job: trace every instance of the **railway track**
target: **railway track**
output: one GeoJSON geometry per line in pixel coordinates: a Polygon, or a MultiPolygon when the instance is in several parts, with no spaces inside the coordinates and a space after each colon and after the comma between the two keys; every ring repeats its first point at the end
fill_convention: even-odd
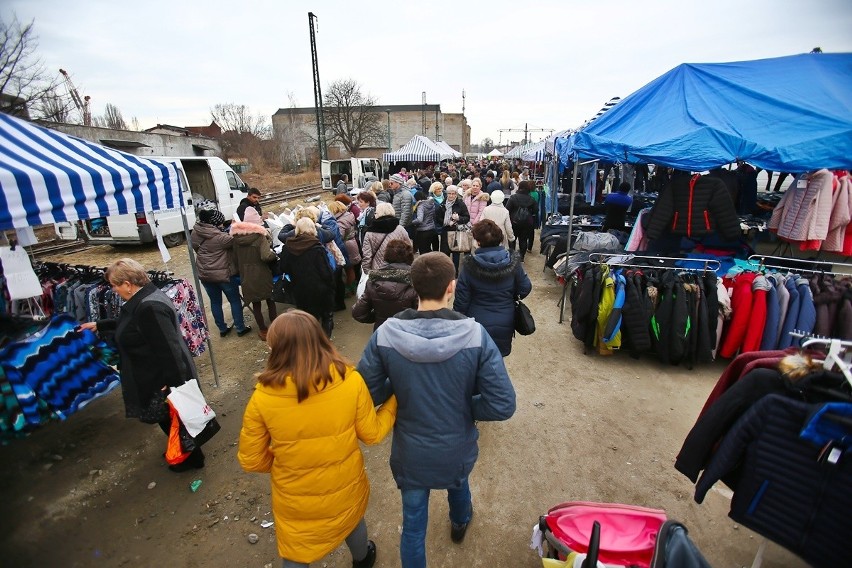
{"type": "Polygon", "coordinates": [[[324,191],[320,183],[315,183],[273,192],[268,192],[261,196],[260,205],[266,205],[283,202],[291,200],[312,197],[316,195],[321,195],[324,191]]]}

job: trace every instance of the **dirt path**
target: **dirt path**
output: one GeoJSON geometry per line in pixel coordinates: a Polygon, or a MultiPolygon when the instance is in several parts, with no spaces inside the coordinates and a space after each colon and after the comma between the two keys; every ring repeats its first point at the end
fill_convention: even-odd
{"type": "MultiPolygon", "coordinates": [[[[608,358],[585,355],[566,324],[557,324],[560,288],[549,271],[543,275],[541,255],[530,255],[526,265],[534,286],[529,302],[539,329],[533,336],[518,338],[507,362],[517,393],[518,407],[514,418],[502,423],[481,423],[480,458],[470,480],[477,515],[462,546],[450,543],[446,499],[436,492],[431,502],[427,548],[430,567],[541,567],[537,554],[528,548],[532,527],[550,506],[569,500],[620,502],[660,508],[687,525],[691,536],[714,567],[750,566],[762,538],[727,518],[729,499],[719,485],[699,507],[693,500],[692,483],[672,468],[674,458],[706,397],[724,367],[723,362],[693,370],[660,365],[651,359],[635,361],[622,352],[608,358]]],[[[0,450],[0,500],[4,530],[0,532],[0,565],[5,567],[52,566],[74,567],[111,566],[279,566],[273,528],[261,528],[261,521],[271,518],[269,476],[243,474],[235,458],[242,412],[268,351],[255,335],[220,339],[216,333],[213,344],[221,388],[214,388],[209,356],[197,360],[210,402],[219,414],[222,430],[205,448],[208,456],[205,470],[178,474],[170,472],[162,459],[164,439],[158,428],[125,419],[120,393],[114,392],[62,423],[52,424],[0,450]],[[195,478],[203,481],[195,494],[188,486],[195,478]],[[256,545],[247,541],[250,532],[260,536],[256,545]]],[[[389,440],[364,450],[372,491],[367,517],[370,535],[378,544],[378,566],[399,567],[398,547],[401,512],[400,499],[388,466],[389,440]]],[[[60,259],[64,262],[104,266],[119,256],[132,256],[153,270],[164,267],[155,248],[99,248],[60,259]]],[[[337,313],[334,342],[355,362],[369,337],[371,326],[355,323],[346,312],[337,313]]],[[[763,566],[767,568],[805,566],[798,558],[769,542],[763,566]]],[[[351,567],[351,559],[343,545],[315,566],[351,567]]],[[[168,267],[180,275],[191,276],[186,249],[177,248],[168,267]]]]}

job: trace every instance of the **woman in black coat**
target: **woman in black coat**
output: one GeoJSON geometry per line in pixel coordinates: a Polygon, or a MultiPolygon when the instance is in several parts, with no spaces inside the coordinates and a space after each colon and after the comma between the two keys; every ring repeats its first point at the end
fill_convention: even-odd
{"type": "Polygon", "coordinates": [[[470,216],[467,208],[462,199],[458,194],[458,188],[454,185],[449,185],[445,191],[445,198],[443,202],[435,205],[434,214],[435,227],[440,232],[440,251],[451,256],[457,272],[458,273],[460,252],[452,252],[449,247],[447,232],[455,230],[459,226],[467,224],[470,220],[470,216]]]}
{"type": "Polygon", "coordinates": [[[317,237],[317,226],[310,217],[302,217],[295,224],[295,236],[287,239],[281,254],[280,267],[283,273],[290,277],[293,288],[293,294],[297,308],[313,315],[320,323],[329,338],[333,329],[334,287],[333,275],[328,259],[326,250],[317,237]]]}
{"type": "Polygon", "coordinates": [[[531,292],[531,283],[520,262],[518,256],[502,247],[503,232],[491,219],[483,219],[473,226],[473,237],[480,246],[473,254],[465,257],[457,282],[453,309],[465,315],[472,317],[486,329],[504,357],[510,354],[514,329],[515,298],[525,298],[531,292]]]}
{"type": "MultiPolygon", "coordinates": [[[[164,397],[170,387],[177,387],[192,379],[198,379],[197,371],[188,348],[179,330],[177,315],[172,301],[151,282],[143,266],[131,258],[123,258],[112,263],[106,270],[105,277],[115,291],[125,302],[117,320],[107,319],[81,324],[81,328],[108,334],[113,333],[119,351],[122,392],[127,417],[150,422],[158,420],[161,428],[168,436],[171,423],[164,397]],[[152,410],[161,405],[162,419],[154,418],[152,410]]],[[[178,472],[193,468],[204,468],[205,457],[200,446],[196,446],[187,459],[181,463],[168,466],[173,471],[178,472]]]]}
{"type": "Polygon", "coordinates": [[[530,194],[535,187],[533,181],[521,181],[516,193],[510,196],[506,204],[512,226],[516,239],[510,243],[510,249],[514,252],[515,244],[519,242],[520,261],[523,263],[527,249],[531,249],[534,238],[535,222],[538,206],[530,194]]]}

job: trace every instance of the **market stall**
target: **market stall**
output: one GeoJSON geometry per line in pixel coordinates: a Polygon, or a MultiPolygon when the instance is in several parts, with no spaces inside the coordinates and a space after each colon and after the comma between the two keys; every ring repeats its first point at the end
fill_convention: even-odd
{"type": "Polygon", "coordinates": [[[419,162],[439,162],[442,160],[452,158],[455,156],[452,149],[443,149],[436,145],[437,144],[425,136],[419,135],[414,135],[408,142],[395,152],[387,152],[382,155],[382,159],[386,162],[400,162],[404,161],[419,162]]]}

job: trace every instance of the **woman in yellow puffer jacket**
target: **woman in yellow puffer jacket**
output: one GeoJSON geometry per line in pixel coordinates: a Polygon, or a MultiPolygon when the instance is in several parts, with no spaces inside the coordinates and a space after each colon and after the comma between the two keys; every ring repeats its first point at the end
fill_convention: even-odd
{"type": "Polygon", "coordinates": [[[364,518],[370,489],[358,440],[371,445],[380,442],[392,428],[397,412],[397,401],[393,396],[376,411],[364,379],[330,342],[313,316],[297,309],[276,317],[268,331],[267,342],[271,349],[265,370],[258,374],[258,383],[245,411],[239,445],[238,459],[245,472],[271,473],[272,503],[279,554],[284,558],[284,568],[304,566],[325,556],[345,540],[353,556],[353,567],[372,567],[376,557],[375,543],[368,540],[364,518]]]}

